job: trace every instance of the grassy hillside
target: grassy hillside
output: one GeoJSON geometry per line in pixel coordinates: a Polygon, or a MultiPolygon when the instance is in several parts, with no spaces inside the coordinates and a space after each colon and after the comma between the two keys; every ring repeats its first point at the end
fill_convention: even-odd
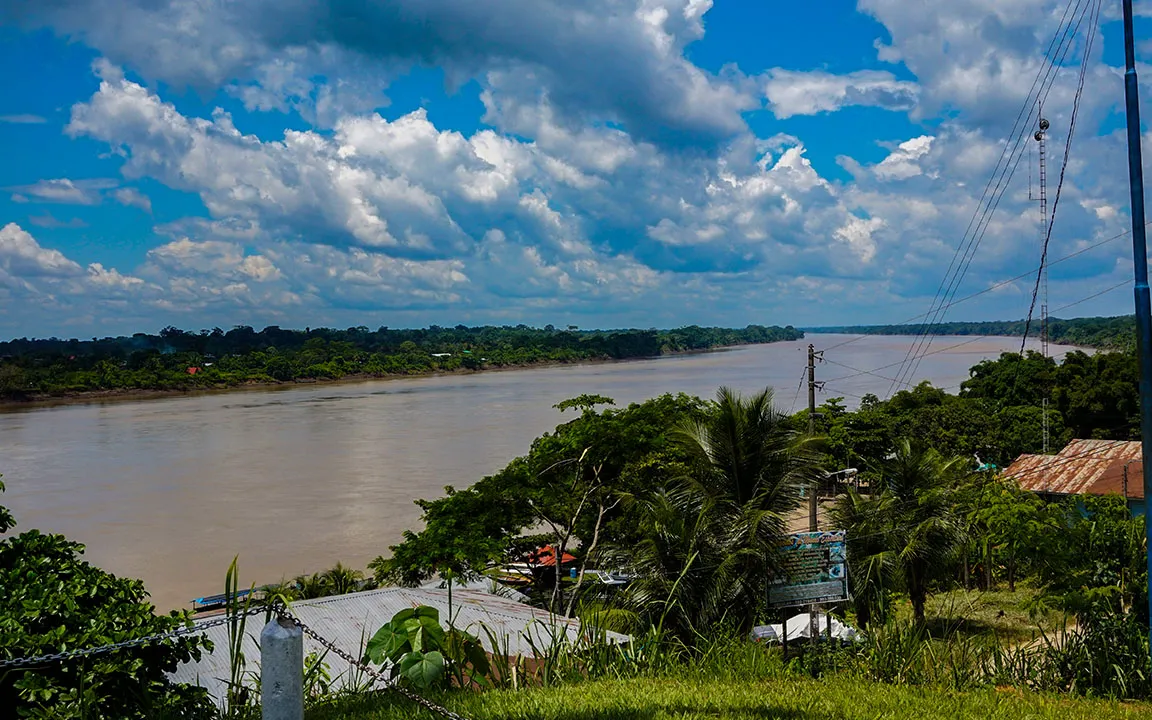
{"type": "MultiPolygon", "coordinates": [[[[773,718],[792,720],[851,720],[945,718],[960,720],[1056,720],[1128,718],[1152,718],[1152,704],[1092,700],[998,689],[958,692],[918,687],[902,687],[841,678],[819,680],[789,679],[748,681],[728,679],[648,678],[593,682],[559,687],[449,695],[444,701],[448,708],[474,720],[680,720],[762,720],[773,718]]],[[[439,717],[389,693],[347,699],[307,713],[307,720],[411,720],[439,717]]]]}
{"type": "MultiPolygon", "coordinates": [[[[1134,347],[1135,331],[1134,316],[1096,317],[1066,319],[1050,318],[1050,338],[1052,342],[1100,348],[1127,349],[1134,347]]],[[[939,335],[1020,336],[1024,334],[1026,324],[1024,320],[1011,321],[969,322],[949,322],[933,325],[932,332],[939,335]]],[[[842,333],[872,335],[914,335],[922,332],[922,326],[916,323],[894,325],[836,326],[804,329],[811,332],[842,333]]],[[[1029,337],[1038,337],[1040,328],[1038,319],[1034,318],[1028,329],[1029,337]]]]}

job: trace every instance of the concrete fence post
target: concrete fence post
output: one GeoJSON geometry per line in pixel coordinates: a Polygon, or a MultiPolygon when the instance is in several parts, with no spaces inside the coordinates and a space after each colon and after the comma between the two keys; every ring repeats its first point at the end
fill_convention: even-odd
{"type": "Polygon", "coordinates": [[[303,685],[303,634],[301,629],[284,617],[270,620],[261,633],[261,696],[263,720],[303,720],[304,714],[303,685]]]}

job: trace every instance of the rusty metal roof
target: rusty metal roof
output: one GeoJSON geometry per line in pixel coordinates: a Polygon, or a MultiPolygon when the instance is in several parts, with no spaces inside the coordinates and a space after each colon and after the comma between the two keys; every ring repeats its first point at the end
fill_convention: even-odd
{"type": "Polygon", "coordinates": [[[1035,492],[1068,495],[1082,494],[1103,495],[1115,493],[1130,498],[1144,499],[1140,442],[1085,439],[1077,439],[1072,441],[1056,455],[1020,455],[1003,473],[1005,477],[1017,480],[1021,488],[1035,492]]]}

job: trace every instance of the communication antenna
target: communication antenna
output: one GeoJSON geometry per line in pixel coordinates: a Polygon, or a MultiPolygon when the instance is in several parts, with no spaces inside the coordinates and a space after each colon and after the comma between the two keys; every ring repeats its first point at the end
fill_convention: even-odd
{"type": "MultiPolygon", "coordinates": [[[[1039,120],[1039,128],[1033,136],[1038,143],[1039,163],[1039,196],[1042,246],[1046,245],[1049,224],[1046,191],[1046,134],[1050,127],[1049,121],[1041,116],[1039,120]]],[[[1041,259],[1041,312],[1040,325],[1041,353],[1046,360],[1049,356],[1049,321],[1048,264],[1045,251],[1041,259]]],[[[1045,385],[1042,407],[1043,451],[1046,455],[1049,451],[1048,396],[1048,390],[1045,385]]]]}

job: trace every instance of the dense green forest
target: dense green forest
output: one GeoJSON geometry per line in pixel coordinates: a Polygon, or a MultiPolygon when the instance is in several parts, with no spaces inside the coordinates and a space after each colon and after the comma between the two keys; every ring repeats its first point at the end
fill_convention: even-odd
{"type": "MultiPolygon", "coordinates": [[[[1135,347],[1135,325],[1134,316],[1076,318],[1070,319],[1049,318],[1049,337],[1052,342],[1104,349],[1126,349],[1135,347]]],[[[932,333],[939,335],[1024,336],[1026,324],[1024,320],[1012,321],[966,322],[947,322],[932,325],[932,333]]],[[[805,329],[811,332],[875,335],[916,335],[923,331],[924,325],[915,323],[906,324],[863,326],[835,326],[805,329]]],[[[1035,319],[1029,324],[1028,333],[1030,337],[1038,337],[1040,328],[1039,321],[1035,319]]]]}
{"type": "Polygon", "coordinates": [[[802,339],[803,333],[791,327],[750,325],[742,329],[692,326],[669,330],[580,330],[575,327],[482,326],[473,328],[460,325],[450,328],[434,326],[424,329],[367,328],[286,330],[274,325],[258,331],[246,326],[189,332],[169,326],[156,335],[138,333],[133,336],[85,340],[23,339],[0,342],[0,399],[17,400],[109,390],[188,390],[241,385],[364,376],[406,375],[547,363],[636,358],[737,345],[802,339]]]}

